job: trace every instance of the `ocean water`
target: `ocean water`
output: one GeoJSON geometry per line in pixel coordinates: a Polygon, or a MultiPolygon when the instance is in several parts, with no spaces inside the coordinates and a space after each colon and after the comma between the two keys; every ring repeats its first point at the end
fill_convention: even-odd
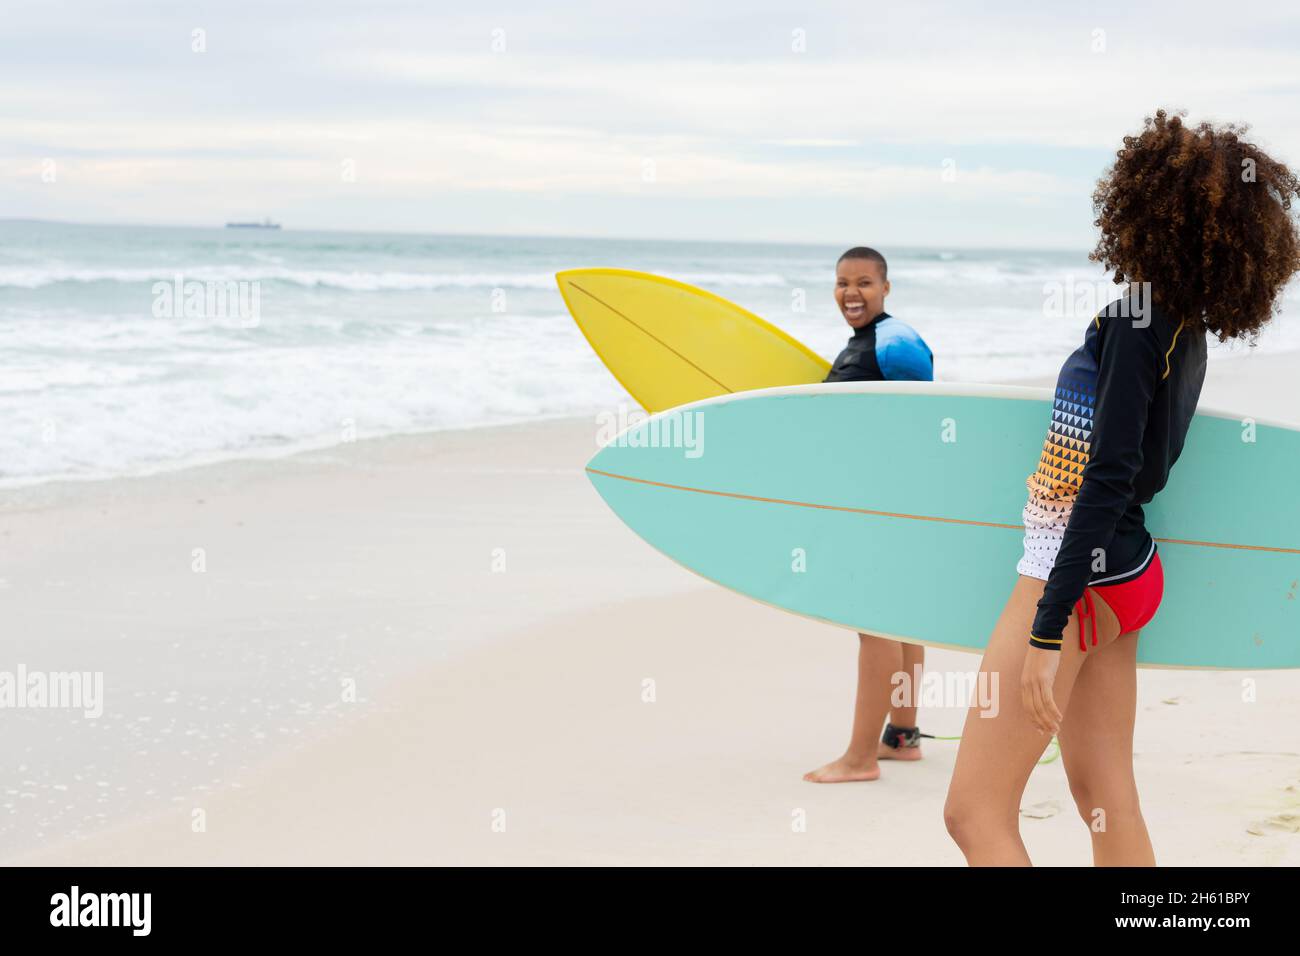
{"type": "MultiPolygon", "coordinates": [[[[236,457],[279,454],[375,436],[595,413],[631,401],[590,351],[565,310],[552,277],[560,269],[604,264],[662,273],[706,288],[767,318],[831,359],[849,334],[831,298],[837,246],[664,242],[76,225],[9,221],[0,227],[0,485],[135,474],[236,457]]],[[[946,380],[989,381],[1053,374],[1111,288],[1083,251],[892,249],[885,243],[893,289],[886,308],[919,329],[936,354],[936,376],[946,380]]],[[[1264,350],[1300,349],[1295,290],[1283,315],[1259,341],[1264,350]]]]}

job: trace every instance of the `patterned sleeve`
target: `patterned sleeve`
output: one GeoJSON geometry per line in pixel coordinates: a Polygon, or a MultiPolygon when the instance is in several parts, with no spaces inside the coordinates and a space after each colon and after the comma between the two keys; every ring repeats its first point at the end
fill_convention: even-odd
{"type": "Polygon", "coordinates": [[[1032,626],[1030,644],[1044,649],[1060,650],[1064,627],[1075,604],[1081,599],[1093,574],[1095,561],[1109,545],[1118,522],[1134,496],[1134,482],[1143,465],[1143,441],[1152,399],[1162,377],[1165,361],[1156,322],[1138,329],[1128,317],[1112,316],[1099,323],[1099,350],[1096,404],[1088,460],[1056,560],[1049,577],[1032,626]]]}

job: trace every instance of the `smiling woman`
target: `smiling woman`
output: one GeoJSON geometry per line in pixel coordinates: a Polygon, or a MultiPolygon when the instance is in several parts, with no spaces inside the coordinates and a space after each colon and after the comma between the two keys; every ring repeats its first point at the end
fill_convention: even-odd
{"type": "Polygon", "coordinates": [[[933,381],[933,354],[922,338],[911,328],[884,311],[885,299],[891,291],[886,260],[881,253],[867,247],[854,247],[841,256],[836,267],[835,301],[854,335],[836,359],[825,382],[900,380],[933,381]]]}
{"type": "MultiPolygon", "coordinates": [[[[885,300],[891,291],[886,258],[874,248],[859,246],[842,253],[836,264],[835,300],[845,321],[855,332],[838,356],[824,382],[932,381],[934,377],[933,353],[915,330],[884,311],[885,300]]],[[[892,675],[903,673],[921,674],[925,649],[859,631],[856,697],[849,745],[841,757],[803,776],[808,782],[835,783],[866,781],[879,779],[878,759],[918,760],[921,756],[917,701],[895,696],[892,675]]],[[[888,441],[882,441],[880,431],[858,421],[871,444],[890,450],[888,441]]],[[[859,431],[853,427],[829,430],[840,440],[859,431]]]]}

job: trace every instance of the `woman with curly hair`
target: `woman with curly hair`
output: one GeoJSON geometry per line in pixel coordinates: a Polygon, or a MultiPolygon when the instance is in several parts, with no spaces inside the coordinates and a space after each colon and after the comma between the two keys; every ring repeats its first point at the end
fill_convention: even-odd
{"type": "Polygon", "coordinates": [[[1036,472],[1028,478],[1024,550],[1016,583],[985,650],[980,672],[1000,675],[1008,691],[994,717],[970,709],[945,807],[945,822],[970,865],[1028,865],[1018,826],[1020,800],[1031,771],[1055,733],[1078,812],[1089,827],[1095,865],[1154,865],[1154,854],[1141,812],[1131,763],[1136,700],[1136,650],[1140,629],[1155,616],[1164,589],[1161,563],[1141,509],[1163,488],[1182,449],[1206,371],[1206,336],[1252,339],[1277,310],[1281,289],[1300,266],[1300,239],[1290,209],[1300,190],[1296,176],[1244,138],[1245,127],[1184,124],[1180,115],[1160,110],[1136,136],[1128,136],[1092,198],[1101,237],[1091,257],[1128,285],[1126,293],[1089,322],[1082,346],[1065,360],[1058,380],[1050,431],[1036,472]]]}

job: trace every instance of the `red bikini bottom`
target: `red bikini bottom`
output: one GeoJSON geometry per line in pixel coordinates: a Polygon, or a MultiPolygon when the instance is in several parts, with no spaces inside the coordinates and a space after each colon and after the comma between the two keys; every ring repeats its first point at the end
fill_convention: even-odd
{"type": "Polygon", "coordinates": [[[1086,652],[1084,621],[1092,621],[1092,646],[1097,645],[1096,622],[1092,599],[1093,593],[1102,600],[1115,614],[1119,622],[1121,635],[1139,630],[1153,619],[1161,603],[1164,587],[1164,577],[1160,557],[1156,554],[1149,565],[1138,577],[1119,583],[1089,587],[1075,608],[1079,622],[1079,648],[1086,652]]]}

